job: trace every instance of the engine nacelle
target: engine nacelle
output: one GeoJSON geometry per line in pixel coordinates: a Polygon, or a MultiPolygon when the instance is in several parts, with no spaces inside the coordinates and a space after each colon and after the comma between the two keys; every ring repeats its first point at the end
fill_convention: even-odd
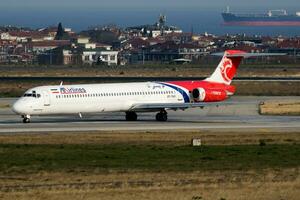
{"type": "Polygon", "coordinates": [[[197,88],[192,91],[192,95],[195,102],[213,102],[222,101],[226,99],[227,98],[227,94],[225,90],[219,89],[211,89],[197,88]]]}
{"type": "Polygon", "coordinates": [[[193,90],[192,93],[193,98],[195,102],[200,102],[204,101],[204,100],[206,96],[206,91],[202,88],[197,88],[193,90]]]}

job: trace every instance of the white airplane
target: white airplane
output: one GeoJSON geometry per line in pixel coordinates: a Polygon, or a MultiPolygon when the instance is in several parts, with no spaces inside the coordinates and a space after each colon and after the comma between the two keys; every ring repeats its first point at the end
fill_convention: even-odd
{"type": "Polygon", "coordinates": [[[217,104],[213,102],[223,101],[235,93],[235,87],[230,84],[242,59],[249,57],[275,55],[273,54],[254,54],[236,50],[229,50],[222,54],[223,57],[220,63],[212,75],[204,80],[200,81],[183,81],[161,82],[120,83],[107,84],[56,85],[35,87],[26,91],[25,94],[14,103],[12,109],[15,113],[21,115],[24,123],[29,123],[31,116],[41,115],[77,114],[81,117],[85,113],[118,112],[126,112],[126,120],[131,121],[137,120],[137,112],[158,112],[156,116],[156,121],[167,121],[167,110],[187,109],[193,107],[203,107],[217,104]]]}

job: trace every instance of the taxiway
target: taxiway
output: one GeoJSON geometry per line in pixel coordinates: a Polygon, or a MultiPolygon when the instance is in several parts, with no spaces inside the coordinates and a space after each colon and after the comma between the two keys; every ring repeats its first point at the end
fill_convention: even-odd
{"type": "MultiPolygon", "coordinates": [[[[162,130],[166,131],[171,130],[221,130],[245,131],[251,129],[269,130],[276,131],[296,131],[300,129],[300,116],[263,116],[258,114],[258,106],[260,102],[270,99],[291,99],[300,100],[300,97],[261,97],[239,96],[234,96],[228,101],[233,103],[230,105],[222,105],[218,107],[207,107],[203,109],[198,108],[181,111],[168,111],[168,122],[155,122],[155,113],[143,113],[139,114],[139,120],[134,122],[128,122],[124,120],[126,114],[122,113],[110,113],[92,114],[83,115],[82,119],[75,115],[53,116],[33,116],[30,124],[23,124],[20,116],[15,115],[8,107],[0,109],[0,134],[8,133],[43,132],[58,132],[95,131],[135,131],[162,130]]],[[[8,104],[12,104],[15,99],[10,98],[8,99],[2,98],[0,101],[1,105],[8,104]]]]}

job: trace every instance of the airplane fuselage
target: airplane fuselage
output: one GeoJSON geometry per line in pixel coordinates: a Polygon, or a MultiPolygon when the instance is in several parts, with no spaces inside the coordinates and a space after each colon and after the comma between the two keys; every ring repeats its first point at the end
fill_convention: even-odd
{"type": "Polygon", "coordinates": [[[249,54],[245,52],[236,50],[227,50],[224,54],[222,59],[212,75],[204,80],[200,81],[183,81],[161,82],[122,83],[104,84],[61,85],[45,86],[37,87],[27,90],[23,96],[15,102],[12,109],[16,113],[22,115],[24,124],[30,122],[30,115],[43,115],[76,114],[89,113],[112,112],[126,112],[126,120],[132,121],[137,120],[137,116],[136,112],[150,112],[159,111],[156,116],[157,121],[167,121],[167,110],[171,109],[175,110],[180,109],[185,109],[193,107],[203,107],[211,105],[215,102],[223,101],[235,93],[235,87],[231,85],[232,80],[242,59],[246,57],[256,56],[256,54],[249,54]]]}
{"type": "MultiPolygon", "coordinates": [[[[125,112],[130,110],[133,105],[142,104],[152,104],[159,103],[163,104],[174,103],[189,103],[193,101],[190,88],[189,88],[184,85],[189,85],[192,87],[205,87],[210,86],[204,81],[192,81],[188,82],[152,82],[130,83],[98,84],[67,85],[55,86],[44,86],[32,88],[25,92],[24,96],[19,99],[14,105],[13,110],[17,113],[23,115],[38,115],[61,114],[89,113],[110,112],[125,112]]],[[[220,88],[230,90],[230,88],[224,88],[223,84],[218,84],[216,88],[220,88]]],[[[219,99],[215,99],[215,101],[219,101],[219,99]]],[[[209,101],[214,101],[213,99],[209,101]]]]}

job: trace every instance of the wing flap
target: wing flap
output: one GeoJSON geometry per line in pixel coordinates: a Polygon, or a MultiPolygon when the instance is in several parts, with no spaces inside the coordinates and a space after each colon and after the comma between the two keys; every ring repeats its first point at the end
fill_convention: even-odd
{"type": "Polygon", "coordinates": [[[203,108],[201,107],[214,106],[218,106],[223,104],[227,104],[228,103],[221,102],[217,103],[217,102],[210,103],[206,103],[202,102],[203,103],[158,103],[140,104],[134,104],[130,110],[134,111],[135,110],[145,110],[150,109],[148,110],[159,109],[185,109],[198,107],[203,108]]]}

